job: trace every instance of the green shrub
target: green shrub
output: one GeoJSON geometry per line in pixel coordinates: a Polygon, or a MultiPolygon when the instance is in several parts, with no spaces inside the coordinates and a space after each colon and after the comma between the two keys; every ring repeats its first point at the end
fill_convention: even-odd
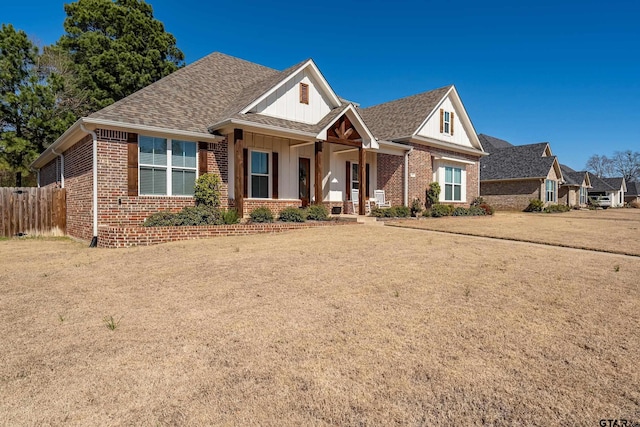
{"type": "Polygon", "coordinates": [[[307,219],[317,221],[325,221],[329,220],[329,212],[326,206],[321,204],[315,204],[317,205],[312,205],[308,207],[307,212],[307,219]]]}
{"type": "Polygon", "coordinates": [[[288,207],[279,212],[279,220],[285,222],[293,222],[300,223],[305,222],[306,218],[306,212],[301,209],[293,207],[288,207]]]}
{"type": "Polygon", "coordinates": [[[482,216],[489,215],[485,209],[480,206],[471,206],[468,210],[468,215],[471,216],[482,216]]]}
{"type": "Polygon", "coordinates": [[[419,212],[420,214],[422,211],[422,203],[420,199],[416,198],[417,199],[413,199],[410,210],[411,210],[411,216],[413,217],[417,217],[419,212]]]}
{"type": "Polygon", "coordinates": [[[221,211],[219,209],[204,205],[200,205],[196,206],[183,208],[176,216],[174,225],[181,226],[214,225],[219,225],[223,223],[221,211]]]}
{"type": "Polygon", "coordinates": [[[149,227],[164,226],[173,226],[177,224],[175,224],[176,214],[168,211],[161,211],[151,215],[144,221],[143,226],[149,227]]]}
{"type": "Polygon", "coordinates": [[[220,191],[222,184],[219,176],[212,173],[206,173],[197,178],[195,185],[194,194],[197,205],[203,205],[216,208],[220,207],[220,202],[221,198],[220,191]]]}
{"type": "Polygon", "coordinates": [[[274,217],[272,211],[267,207],[259,207],[251,211],[250,214],[251,222],[258,223],[270,223],[274,221],[274,217]]]}
{"type": "Polygon", "coordinates": [[[230,209],[223,212],[222,213],[222,222],[227,225],[236,224],[240,222],[240,218],[236,210],[234,209],[230,209]]]}
{"type": "Polygon", "coordinates": [[[566,205],[552,204],[553,205],[549,205],[543,209],[543,212],[548,213],[552,213],[567,212],[572,209],[570,207],[566,205]]]}
{"type": "Polygon", "coordinates": [[[448,216],[452,215],[454,209],[453,206],[449,205],[440,204],[436,204],[431,207],[431,216],[434,217],[439,217],[448,216]]]}
{"type": "Polygon", "coordinates": [[[483,209],[486,215],[492,215],[495,213],[495,209],[490,205],[486,203],[482,203],[477,206],[477,207],[483,209]]]}
{"type": "Polygon", "coordinates": [[[392,210],[393,217],[403,218],[410,217],[412,212],[410,208],[406,206],[394,206],[389,209],[392,210]]]}
{"type": "Polygon", "coordinates": [[[405,206],[393,206],[389,208],[380,208],[376,207],[371,209],[370,216],[380,218],[396,218],[409,217],[411,214],[411,209],[405,206]]]}
{"type": "Polygon", "coordinates": [[[530,201],[529,205],[525,208],[525,212],[540,212],[542,211],[544,207],[544,203],[542,200],[536,199],[530,199],[530,201]]]}
{"type": "Polygon", "coordinates": [[[439,197],[441,190],[441,188],[438,182],[433,182],[429,184],[429,187],[426,192],[426,207],[428,208],[433,206],[439,203],[439,197]]]}
{"type": "Polygon", "coordinates": [[[486,204],[486,202],[484,198],[479,196],[480,197],[477,197],[472,201],[471,206],[479,206],[483,204],[486,204]]]}
{"type": "Polygon", "coordinates": [[[453,209],[452,216],[469,216],[470,214],[468,209],[463,207],[456,207],[453,209]]]}

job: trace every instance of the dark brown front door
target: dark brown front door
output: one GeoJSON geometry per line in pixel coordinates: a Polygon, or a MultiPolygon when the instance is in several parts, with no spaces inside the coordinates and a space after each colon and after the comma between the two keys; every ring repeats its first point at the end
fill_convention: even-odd
{"type": "Polygon", "coordinates": [[[310,197],[310,159],[306,158],[299,158],[299,197],[302,202],[302,206],[305,207],[309,205],[310,197]]]}

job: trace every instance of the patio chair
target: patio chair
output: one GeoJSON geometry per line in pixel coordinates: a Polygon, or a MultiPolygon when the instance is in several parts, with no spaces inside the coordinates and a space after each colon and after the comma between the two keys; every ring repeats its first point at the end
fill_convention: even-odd
{"type": "Polygon", "coordinates": [[[374,195],[376,207],[380,208],[391,207],[391,203],[390,201],[386,201],[385,196],[385,191],[383,190],[374,190],[374,195]]]}
{"type": "MultiPolygon", "coordinates": [[[[352,189],[351,192],[351,199],[352,203],[353,211],[354,214],[358,214],[359,210],[358,211],[359,201],[359,190],[357,189],[352,189]]],[[[370,203],[367,199],[365,202],[365,212],[366,214],[370,213],[370,203]]]]}

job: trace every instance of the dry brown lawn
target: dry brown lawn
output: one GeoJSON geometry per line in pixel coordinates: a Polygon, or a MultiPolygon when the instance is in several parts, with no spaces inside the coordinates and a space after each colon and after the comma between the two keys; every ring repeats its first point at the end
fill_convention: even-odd
{"type": "Polygon", "coordinates": [[[527,241],[635,255],[640,255],[640,209],[609,209],[605,210],[585,210],[551,214],[511,212],[497,212],[493,217],[463,217],[423,218],[419,220],[393,221],[394,225],[432,230],[527,241]]]}
{"type": "Polygon", "coordinates": [[[69,240],[16,240],[0,242],[0,322],[3,331],[0,352],[0,425],[382,425],[597,425],[600,419],[624,418],[640,423],[640,262],[634,257],[389,227],[354,226],[317,229],[282,234],[213,239],[120,250],[93,249],[69,240]],[[113,331],[105,326],[106,315],[120,322],[113,331]]]}

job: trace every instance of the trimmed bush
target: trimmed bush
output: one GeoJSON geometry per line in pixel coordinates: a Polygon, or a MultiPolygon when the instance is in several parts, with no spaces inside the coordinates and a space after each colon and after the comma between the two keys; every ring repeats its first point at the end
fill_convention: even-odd
{"type": "Polygon", "coordinates": [[[477,197],[472,201],[471,206],[479,206],[486,203],[485,199],[483,197],[479,196],[480,197],[477,197]]]}
{"type": "Polygon", "coordinates": [[[449,205],[440,204],[436,204],[431,207],[431,216],[434,217],[439,217],[448,216],[452,215],[452,214],[454,210],[453,206],[449,205]]]}
{"type": "Polygon", "coordinates": [[[556,213],[567,212],[572,209],[570,207],[566,205],[553,204],[548,206],[543,209],[543,212],[548,213],[556,213]]]}
{"type": "Polygon", "coordinates": [[[636,200],[635,200],[631,202],[630,201],[629,206],[633,208],[640,209],[640,202],[636,200]]]}
{"type": "Polygon", "coordinates": [[[452,213],[452,216],[468,216],[470,215],[469,210],[463,207],[455,207],[452,213]]]}
{"type": "MultiPolygon", "coordinates": [[[[495,213],[495,209],[490,205],[486,203],[480,203],[477,207],[483,209],[486,215],[492,215],[495,213]]],[[[475,207],[476,207],[476,206],[472,206],[475,207]]]]}
{"type": "Polygon", "coordinates": [[[270,223],[274,221],[274,216],[271,210],[267,207],[259,207],[251,211],[250,214],[251,222],[258,223],[270,223]]]}
{"type": "MultiPolygon", "coordinates": [[[[468,210],[468,215],[471,216],[479,216],[492,215],[488,213],[487,212],[487,211],[480,206],[471,206],[468,210]]],[[[490,207],[489,205],[489,208],[494,209],[490,207]]]]}
{"type": "Polygon", "coordinates": [[[376,207],[371,209],[370,216],[380,218],[389,218],[408,217],[412,214],[410,208],[403,206],[393,206],[389,208],[380,208],[376,207]]]}
{"type": "Polygon", "coordinates": [[[222,183],[218,175],[211,173],[206,173],[200,176],[199,176],[196,182],[194,190],[194,197],[198,206],[201,205],[217,208],[221,207],[220,206],[221,195],[220,191],[222,183]]]}
{"type": "Polygon", "coordinates": [[[161,211],[151,215],[144,221],[143,226],[149,227],[162,226],[172,226],[176,225],[175,222],[176,214],[168,211],[161,211]]]}
{"type": "Polygon", "coordinates": [[[214,225],[219,225],[223,223],[222,219],[222,215],[219,209],[204,205],[200,205],[192,207],[186,207],[176,214],[175,225],[180,226],[214,225]]]}
{"type": "Polygon", "coordinates": [[[405,206],[396,206],[389,208],[392,210],[393,216],[394,217],[404,218],[412,216],[411,215],[411,210],[409,207],[405,206]]]}
{"type": "Polygon", "coordinates": [[[525,208],[524,212],[540,212],[543,210],[544,206],[544,202],[538,199],[530,199],[530,201],[529,205],[525,208]]]}
{"type": "Polygon", "coordinates": [[[306,218],[306,212],[298,208],[292,207],[288,207],[279,212],[279,220],[283,222],[293,222],[300,223],[305,222],[306,218]]]}
{"type": "Polygon", "coordinates": [[[327,207],[321,204],[315,204],[317,205],[312,205],[307,208],[307,220],[321,221],[325,221],[329,220],[329,213],[327,207]]]}
{"type": "Polygon", "coordinates": [[[413,199],[410,210],[411,210],[411,216],[413,217],[417,217],[419,212],[420,214],[422,211],[422,203],[420,199],[416,198],[417,199],[413,199]]]}
{"type": "Polygon", "coordinates": [[[433,182],[429,184],[429,188],[426,191],[426,207],[429,208],[439,203],[439,197],[441,190],[441,188],[438,182],[433,182]]]}
{"type": "Polygon", "coordinates": [[[223,223],[228,225],[240,223],[240,218],[237,212],[237,210],[233,209],[229,209],[229,210],[222,212],[222,219],[223,223]]]}

